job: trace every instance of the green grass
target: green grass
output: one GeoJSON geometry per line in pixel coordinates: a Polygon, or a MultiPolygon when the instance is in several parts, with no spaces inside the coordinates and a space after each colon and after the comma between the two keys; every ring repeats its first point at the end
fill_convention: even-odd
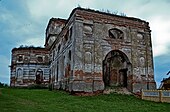
{"type": "Polygon", "coordinates": [[[31,89],[33,90],[27,89],[20,89],[4,88],[0,88],[0,112],[170,112],[170,104],[168,103],[158,103],[149,101],[145,101],[137,98],[133,96],[124,95],[116,94],[105,95],[93,96],[87,96],[83,97],[79,96],[73,96],[68,93],[61,91],[49,91],[45,89],[39,89],[41,90],[35,89],[31,89]]]}

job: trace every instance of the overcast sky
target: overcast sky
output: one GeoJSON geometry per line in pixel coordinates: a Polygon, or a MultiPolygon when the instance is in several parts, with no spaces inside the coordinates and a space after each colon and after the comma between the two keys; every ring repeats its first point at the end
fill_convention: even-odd
{"type": "Polygon", "coordinates": [[[170,0],[0,0],[0,45],[1,43],[0,52],[0,82],[7,83],[9,84],[10,74],[10,70],[8,66],[10,65],[11,51],[13,47],[18,47],[21,45],[25,45],[44,46],[45,32],[46,27],[48,22],[50,18],[54,17],[67,19],[70,13],[75,7],[80,6],[84,8],[89,8],[97,10],[108,10],[112,12],[125,13],[127,16],[139,18],[148,21],[150,25],[152,32],[151,33],[154,57],[154,69],[155,79],[158,85],[159,85],[162,79],[168,77],[166,74],[170,69],[170,20],[170,0]]]}

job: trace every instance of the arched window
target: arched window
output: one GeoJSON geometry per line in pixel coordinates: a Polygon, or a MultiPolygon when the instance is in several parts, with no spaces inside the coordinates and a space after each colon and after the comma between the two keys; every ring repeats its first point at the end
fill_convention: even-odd
{"type": "Polygon", "coordinates": [[[139,32],[137,35],[137,40],[138,44],[144,45],[145,43],[145,41],[144,34],[139,32]]]}
{"type": "Polygon", "coordinates": [[[21,55],[18,56],[18,60],[19,62],[23,61],[23,56],[21,55]]]}
{"type": "Polygon", "coordinates": [[[92,70],[92,56],[91,52],[85,52],[85,72],[91,72],[92,70]]]}
{"type": "Polygon", "coordinates": [[[53,55],[52,53],[53,58],[53,62],[55,58],[55,50],[53,50],[53,55]]]}
{"type": "Polygon", "coordinates": [[[69,50],[69,60],[71,60],[71,50],[69,50]]]}
{"type": "Polygon", "coordinates": [[[38,62],[43,62],[43,57],[42,56],[38,56],[37,58],[38,62]]]}
{"type": "Polygon", "coordinates": [[[61,45],[59,43],[58,50],[58,54],[60,51],[60,49],[61,45]]]}
{"type": "Polygon", "coordinates": [[[92,30],[92,25],[86,24],[85,23],[83,29],[84,33],[92,33],[92,32],[93,28],[92,30]]]}
{"type": "Polygon", "coordinates": [[[69,31],[68,29],[64,37],[64,42],[66,43],[69,37],[69,31]]]}
{"type": "Polygon", "coordinates": [[[139,62],[140,60],[140,64],[143,68],[145,65],[145,58],[144,57],[140,57],[139,62]]]}
{"type": "Polygon", "coordinates": [[[109,32],[109,37],[115,39],[123,39],[124,36],[122,31],[118,29],[114,28],[115,29],[110,29],[109,32]]]}
{"type": "Polygon", "coordinates": [[[138,33],[137,36],[138,39],[140,40],[144,39],[143,35],[140,33],[138,33]]]}
{"type": "Polygon", "coordinates": [[[56,67],[57,65],[56,71],[57,69],[56,73],[57,71],[56,76],[56,81],[58,82],[59,69],[59,62],[57,60],[57,64],[56,67]]]}
{"type": "Polygon", "coordinates": [[[38,69],[36,72],[36,84],[41,84],[43,81],[43,73],[42,69],[38,69]]]}
{"type": "Polygon", "coordinates": [[[17,71],[17,78],[22,78],[23,73],[22,75],[22,69],[20,67],[17,71]]]}
{"type": "Polygon", "coordinates": [[[92,60],[92,56],[91,52],[86,52],[85,55],[85,63],[90,63],[90,65],[92,60]]]}
{"type": "Polygon", "coordinates": [[[70,32],[69,35],[70,40],[71,39],[73,31],[73,30],[72,26],[69,31],[70,32]]]}

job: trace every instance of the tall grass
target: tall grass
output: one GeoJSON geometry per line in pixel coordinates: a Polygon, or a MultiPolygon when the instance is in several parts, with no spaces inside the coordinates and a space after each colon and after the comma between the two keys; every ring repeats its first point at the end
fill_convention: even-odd
{"type": "Polygon", "coordinates": [[[166,103],[158,103],[149,101],[145,101],[137,98],[133,96],[124,95],[116,94],[105,95],[91,96],[87,96],[83,97],[79,96],[73,96],[68,93],[61,91],[49,91],[45,89],[35,89],[31,90],[27,89],[17,89],[5,88],[1,88],[0,91],[0,112],[170,112],[170,104],[166,103]]]}

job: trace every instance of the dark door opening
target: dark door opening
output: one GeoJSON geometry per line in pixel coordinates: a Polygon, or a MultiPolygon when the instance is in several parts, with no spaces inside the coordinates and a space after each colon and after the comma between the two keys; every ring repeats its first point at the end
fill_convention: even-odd
{"type": "Polygon", "coordinates": [[[114,51],[112,51],[107,54],[103,62],[103,80],[106,88],[106,86],[117,86],[126,87],[128,86],[127,79],[128,81],[127,74],[128,69],[129,63],[128,65],[129,61],[127,57],[123,52],[116,50],[114,51]]]}
{"type": "Polygon", "coordinates": [[[119,71],[119,80],[120,86],[127,87],[127,70],[129,69],[122,69],[120,70],[119,71]]]}
{"type": "Polygon", "coordinates": [[[42,70],[38,70],[36,73],[36,84],[41,84],[43,81],[43,71],[42,70]]]}

